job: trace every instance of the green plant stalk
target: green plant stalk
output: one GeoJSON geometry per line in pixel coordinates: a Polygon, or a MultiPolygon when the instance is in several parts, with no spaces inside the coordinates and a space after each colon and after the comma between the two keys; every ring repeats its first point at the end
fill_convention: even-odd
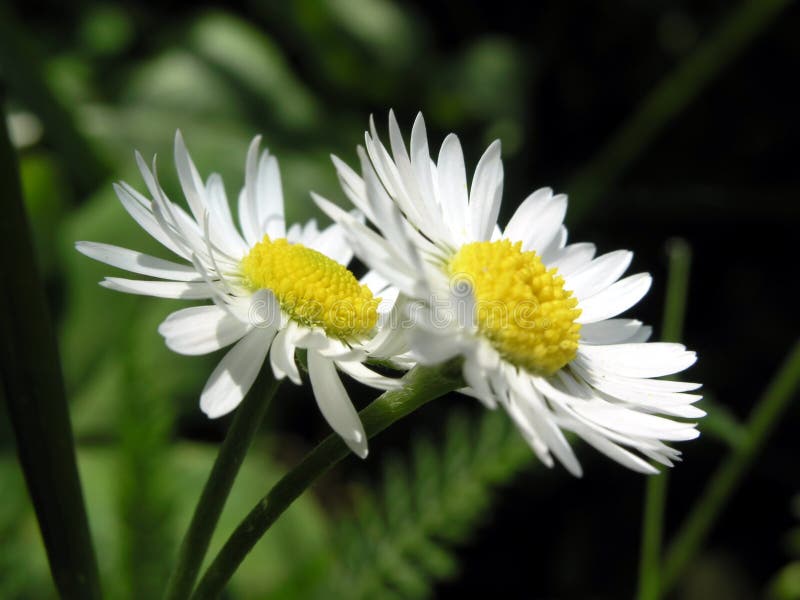
{"type": "MultiPolygon", "coordinates": [[[[0,299],[0,394],[6,401],[19,457],[46,549],[53,578],[61,598],[94,600],[101,597],[100,582],[77,467],[74,441],[56,341],[35,255],[18,176],[16,157],[7,134],[4,110],[0,110],[0,174],[3,217],[0,221],[0,275],[4,288],[0,299]]],[[[0,107],[4,101],[0,88],[0,107]]]]}
{"type": "MultiPolygon", "coordinates": [[[[346,445],[339,436],[331,434],[303,458],[301,463],[277,482],[242,521],[227,541],[205,573],[192,596],[193,600],[216,598],[221,594],[226,584],[252,548],[287,508],[320,477],[350,453],[346,445]]],[[[371,438],[399,419],[409,414],[428,402],[462,386],[463,382],[458,374],[460,370],[449,364],[438,368],[417,366],[404,377],[404,387],[386,392],[359,413],[367,437],[371,438]]]]}
{"type": "Polygon", "coordinates": [[[265,363],[256,383],[236,410],[235,414],[202,492],[189,526],[181,544],[176,565],[171,574],[164,596],[166,600],[184,600],[190,596],[218,521],[235,479],[280,382],[274,378],[269,363],[265,363]]]}
{"type": "Polygon", "coordinates": [[[685,59],[646,96],[633,114],[618,130],[590,163],[577,174],[567,187],[571,198],[570,213],[573,225],[586,218],[595,200],[616,181],[619,176],[689,103],[701,93],[728,64],[777,17],[781,10],[790,4],[790,0],[743,0],[690,56],[685,59]]]}
{"type": "Polygon", "coordinates": [[[800,341],[799,339],[751,413],[746,426],[747,434],[739,445],[732,450],[726,460],[715,472],[701,496],[685,520],[667,551],[663,575],[663,591],[668,593],[703,543],[723,508],[747,471],[800,386],[800,341]]]}
{"type": "MultiPolygon", "coordinates": [[[[657,600],[661,597],[660,584],[661,551],[664,514],[669,476],[668,471],[663,471],[659,474],[649,477],[646,483],[640,561],[639,587],[638,600],[657,600]]],[[[684,324],[688,294],[691,259],[691,249],[684,240],[675,238],[669,241],[667,245],[669,264],[663,323],[662,342],[680,342],[684,324]]]]}

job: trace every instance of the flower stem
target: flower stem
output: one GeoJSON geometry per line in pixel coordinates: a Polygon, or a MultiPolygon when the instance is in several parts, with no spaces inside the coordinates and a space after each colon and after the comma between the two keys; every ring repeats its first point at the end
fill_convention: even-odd
{"type": "Polygon", "coordinates": [[[101,597],[98,569],[88,524],[77,466],[75,448],[56,340],[34,250],[17,171],[17,159],[6,132],[3,89],[0,89],[0,180],[3,185],[2,200],[3,216],[0,222],[0,278],[3,282],[3,291],[0,295],[0,400],[5,400],[16,441],[18,455],[46,549],[52,577],[61,598],[94,600],[101,597]]]}
{"type": "MultiPolygon", "coordinates": [[[[278,481],[242,521],[220,551],[200,581],[191,600],[198,600],[218,597],[233,574],[252,548],[287,508],[322,475],[349,454],[348,448],[338,436],[330,435],[311,451],[300,464],[278,481]]],[[[449,364],[442,368],[416,367],[404,377],[404,387],[386,392],[359,413],[367,435],[370,439],[399,419],[409,414],[429,401],[457,388],[463,386],[460,376],[450,371],[449,364]]]]}
{"type": "MultiPolygon", "coordinates": [[[[660,568],[663,522],[669,476],[667,470],[647,478],[646,485],[640,560],[639,600],[658,600],[661,596],[660,568]]],[[[668,242],[667,247],[669,262],[668,278],[663,321],[662,342],[677,342],[681,340],[688,294],[691,257],[691,248],[683,239],[673,239],[668,242]]]]}
{"type": "Polygon", "coordinates": [[[663,586],[664,593],[668,592],[702,544],[725,504],[731,496],[800,386],[800,341],[799,339],[753,410],[746,426],[746,435],[741,443],[733,449],[726,460],[716,471],[668,549],[664,563],[663,586]]]}
{"type": "Polygon", "coordinates": [[[263,368],[258,382],[252,388],[238,408],[209,475],[180,548],[177,562],[168,582],[164,598],[168,600],[183,600],[189,597],[193,588],[212,536],[233,483],[270,402],[274,396],[279,383],[273,376],[268,364],[263,368]]]}

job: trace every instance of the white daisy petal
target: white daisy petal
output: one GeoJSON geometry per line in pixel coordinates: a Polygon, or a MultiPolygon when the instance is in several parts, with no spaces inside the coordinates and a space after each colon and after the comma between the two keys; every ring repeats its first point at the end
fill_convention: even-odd
{"type": "Polygon", "coordinates": [[[592,430],[588,427],[578,422],[571,422],[567,423],[563,423],[562,427],[577,434],[585,441],[613,460],[632,470],[645,474],[657,474],[658,470],[656,469],[647,462],[634,454],[592,430]]]}
{"type": "Polygon", "coordinates": [[[635,336],[642,330],[643,326],[642,322],[634,319],[608,319],[606,320],[582,325],[580,333],[582,341],[589,344],[597,344],[601,345],[610,344],[616,344],[628,341],[635,336]]]}
{"type": "Polygon", "coordinates": [[[507,225],[503,233],[504,237],[513,241],[519,241],[524,240],[531,231],[532,226],[536,223],[540,214],[553,197],[553,190],[548,187],[536,190],[532,193],[521,203],[512,216],[507,225]]]}
{"type": "Polygon", "coordinates": [[[556,267],[561,275],[567,278],[590,262],[595,255],[596,249],[595,245],[590,243],[577,243],[567,246],[558,252],[555,257],[547,261],[548,267],[556,267]]]}
{"type": "Polygon", "coordinates": [[[435,365],[446,361],[457,355],[462,350],[457,343],[456,345],[450,337],[427,331],[421,327],[417,327],[410,330],[408,333],[415,358],[422,364],[435,365]]]}
{"type": "Polygon", "coordinates": [[[257,135],[252,141],[248,149],[245,173],[245,185],[240,194],[238,204],[240,225],[246,241],[251,246],[261,240],[262,236],[259,217],[257,187],[258,172],[259,148],[261,137],[257,135]]]}
{"type": "Polygon", "coordinates": [[[100,282],[101,286],[117,291],[133,294],[176,299],[210,299],[216,294],[215,290],[205,282],[149,281],[128,279],[112,277],[108,277],[100,282]]]}
{"type": "Polygon", "coordinates": [[[517,393],[513,397],[522,414],[526,416],[528,425],[536,432],[537,436],[570,472],[577,477],[582,476],[582,469],[572,449],[560,429],[555,425],[554,420],[530,378],[524,375],[520,375],[514,379],[513,386],[517,393]]]}
{"type": "Polygon", "coordinates": [[[252,386],[259,372],[274,334],[274,330],[256,328],[238,342],[223,358],[211,374],[201,394],[200,405],[204,413],[211,418],[216,418],[224,415],[236,408],[252,386]]]}
{"type": "Polygon", "coordinates": [[[576,321],[583,324],[596,322],[616,316],[639,302],[649,290],[652,280],[649,274],[641,273],[627,277],[613,284],[601,292],[578,303],[582,312],[576,321]]]}
{"type": "Polygon", "coordinates": [[[513,241],[522,241],[523,250],[532,250],[541,254],[556,239],[560,233],[567,206],[567,199],[565,195],[553,196],[551,188],[543,188],[531,194],[520,206],[510,220],[504,232],[504,237],[513,241]]]}
{"type": "Polygon", "coordinates": [[[113,187],[124,208],[130,215],[148,234],[177,255],[183,258],[188,258],[188,254],[185,249],[175,243],[171,237],[163,230],[153,214],[150,201],[141,202],[137,199],[138,193],[126,184],[120,184],[114,183],[113,187]]]}
{"type": "Polygon", "coordinates": [[[482,401],[485,404],[493,404],[493,394],[489,384],[489,380],[486,373],[475,355],[472,355],[465,358],[464,365],[462,371],[465,382],[467,383],[475,397],[482,401]]]}
{"type": "Polygon", "coordinates": [[[108,244],[80,241],[75,244],[77,250],[87,256],[106,264],[138,274],[179,281],[203,281],[192,266],[169,261],[131,250],[108,244]]]}
{"type": "MultiPolygon", "coordinates": [[[[440,151],[437,165],[439,198],[444,219],[457,238],[465,236],[468,202],[467,181],[463,153],[457,136],[450,134],[445,138],[440,151]]],[[[427,163],[424,168],[428,170],[427,163]]]]}
{"type": "Polygon", "coordinates": [[[541,259],[544,264],[548,265],[560,255],[566,244],[568,233],[565,226],[561,225],[556,236],[552,239],[550,243],[537,251],[541,259]]]}
{"type": "Polygon", "coordinates": [[[559,194],[549,199],[538,213],[534,221],[529,223],[527,233],[519,239],[523,242],[522,246],[523,250],[534,250],[546,248],[559,233],[562,224],[567,210],[567,195],[559,194]]]}
{"type": "Polygon", "coordinates": [[[332,224],[322,231],[312,240],[305,245],[323,254],[345,266],[347,266],[352,259],[353,253],[352,249],[347,242],[344,229],[339,224],[332,224]]]}
{"type": "Polygon", "coordinates": [[[205,197],[205,187],[199,174],[189,154],[180,131],[176,131],[174,145],[174,157],[179,180],[183,191],[195,219],[202,227],[207,209],[207,203],[205,197]]]}
{"type": "Polygon", "coordinates": [[[669,375],[686,369],[696,362],[696,353],[686,350],[683,345],[671,343],[628,343],[615,345],[593,346],[588,345],[580,348],[578,355],[578,360],[594,371],[610,373],[626,377],[648,378],[669,375]]]}
{"type": "Polygon", "coordinates": [[[580,270],[570,275],[565,286],[571,290],[580,301],[590,297],[606,289],[620,278],[630,265],[633,255],[630,251],[620,250],[603,255],[597,258],[580,270]]]}
{"type": "Polygon", "coordinates": [[[349,166],[336,156],[332,155],[331,157],[337,172],[342,189],[356,208],[366,215],[369,220],[374,221],[376,220],[366,196],[366,188],[363,179],[354,172],[349,166]]]}
{"type": "Polygon", "coordinates": [[[308,369],[313,391],[319,407],[324,417],[334,431],[341,436],[350,449],[360,457],[365,459],[368,453],[367,439],[359,417],[340,380],[333,362],[312,350],[308,352],[308,369]]]}
{"type": "Polygon", "coordinates": [[[363,362],[357,361],[336,361],[335,363],[338,368],[360,383],[376,389],[385,390],[390,390],[402,388],[402,384],[401,380],[384,376],[364,366],[363,362]]]}
{"type": "Polygon", "coordinates": [[[206,184],[206,194],[210,215],[210,221],[214,224],[213,233],[220,232],[213,239],[214,243],[219,245],[222,249],[232,256],[238,258],[245,256],[249,248],[234,224],[224,186],[221,176],[217,174],[211,174],[206,184]]]}
{"type": "Polygon", "coordinates": [[[275,377],[280,380],[287,376],[291,381],[297,385],[301,385],[302,382],[297,367],[294,356],[296,347],[292,339],[292,333],[291,328],[297,328],[292,322],[287,326],[279,331],[272,342],[270,353],[270,361],[275,377]]]}
{"type": "Polygon", "coordinates": [[[501,159],[501,144],[499,140],[495,140],[489,146],[480,159],[475,171],[470,190],[469,211],[472,240],[486,240],[490,239],[495,228],[500,208],[503,185],[503,169],[501,159]]]}
{"type": "Polygon", "coordinates": [[[280,174],[277,158],[264,151],[260,160],[256,182],[256,195],[258,207],[259,231],[269,236],[273,239],[285,237],[284,199],[280,174]]]}
{"type": "Polygon", "coordinates": [[[182,309],[171,314],[161,324],[158,329],[159,333],[165,338],[166,345],[176,353],[188,355],[197,355],[206,354],[223,348],[239,340],[250,331],[251,327],[248,323],[240,320],[227,311],[215,305],[207,305],[182,309]]]}

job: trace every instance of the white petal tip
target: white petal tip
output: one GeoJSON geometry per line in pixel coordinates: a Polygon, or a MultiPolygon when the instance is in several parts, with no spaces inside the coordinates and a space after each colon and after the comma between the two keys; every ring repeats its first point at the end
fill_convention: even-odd
{"type": "Polygon", "coordinates": [[[200,407],[203,413],[210,419],[217,419],[229,413],[237,407],[238,403],[234,406],[226,409],[210,404],[209,400],[202,396],[201,395],[200,403],[200,407]]]}
{"type": "Polygon", "coordinates": [[[369,453],[368,447],[364,444],[347,441],[348,445],[353,452],[362,460],[367,458],[369,453]]]}

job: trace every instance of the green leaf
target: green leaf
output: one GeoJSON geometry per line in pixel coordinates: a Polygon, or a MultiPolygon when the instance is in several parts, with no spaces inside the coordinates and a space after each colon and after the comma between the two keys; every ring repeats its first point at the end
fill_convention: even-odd
{"type": "Polygon", "coordinates": [[[0,179],[3,183],[4,216],[0,223],[0,254],[13,260],[3,260],[0,266],[0,275],[10,293],[0,294],[0,368],[1,390],[15,435],[19,458],[38,519],[55,583],[64,598],[100,598],[100,587],[97,566],[88,525],[76,463],[74,444],[55,336],[41,283],[18,177],[16,158],[7,135],[5,114],[0,110],[0,179]]]}

